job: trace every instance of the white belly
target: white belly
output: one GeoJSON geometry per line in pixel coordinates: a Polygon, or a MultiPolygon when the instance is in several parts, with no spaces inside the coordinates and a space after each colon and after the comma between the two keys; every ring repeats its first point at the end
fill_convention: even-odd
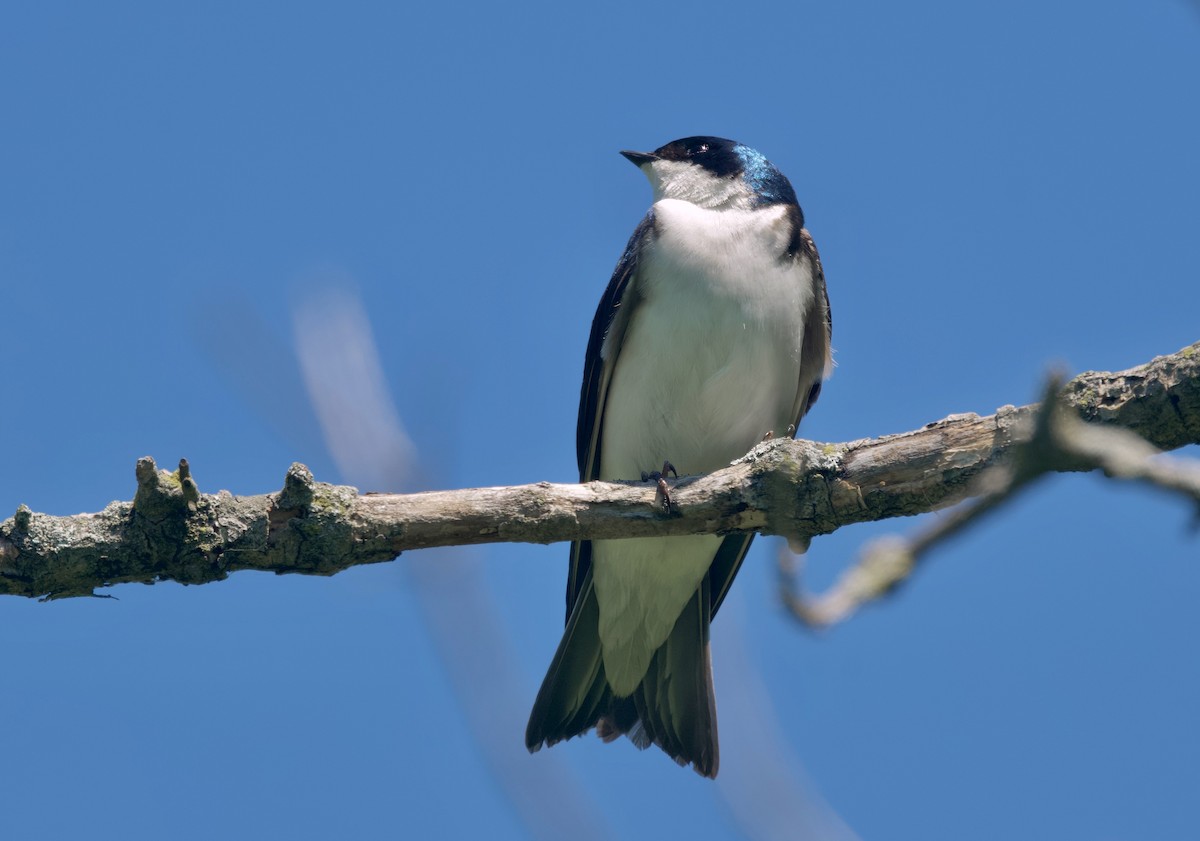
{"type": "MultiPolygon", "coordinates": [[[[655,205],[659,237],[642,255],[635,284],[640,299],[627,327],[607,395],[601,446],[600,479],[635,479],[671,460],[681,474],[704,473],[720,468],[743,455],[769,432],[785,435],[798,389],[803,316],[813,299],[810,274],[790,261],[779,260],[790,233],[781,208],[748,212],[704,210],[685,202],[666,200],[655,205]]],[[[608,679],[617,695],[630,695],[643,677],[653,652],[661,645],[709,567],[721,539],[710,536],[596,541],[593,548],[593,578],[600,610],[600,635],[608,679]]]]}

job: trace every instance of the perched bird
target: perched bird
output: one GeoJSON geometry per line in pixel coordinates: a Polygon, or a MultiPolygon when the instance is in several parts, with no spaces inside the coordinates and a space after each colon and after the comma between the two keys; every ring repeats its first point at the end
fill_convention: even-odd
{"type": "MultiPolygon", "coordinates": [[[[718,137],[700,136],[672,141],[651,153],[621,152],[650,179],[655,201],[627,245],[596,311],[587,347],[577,429],[579,481],[640,479],[660,465],[691,475],[723,468],[771,434],[792,434],[816,399],[831,364],[831,315],[820,261],[791,184],[762,154],[742,144],[718,137]]],[[[566,629],[536,699],[525,736],[531,752],[595,728],[606,742],[625,734],[641,749],[655,743],[677,762],[711,778],[718,772],[718,739],[709,647],[709,627],[736,574],[754,535],[711,535],[574,542],[570,551],[566,629]]]]}

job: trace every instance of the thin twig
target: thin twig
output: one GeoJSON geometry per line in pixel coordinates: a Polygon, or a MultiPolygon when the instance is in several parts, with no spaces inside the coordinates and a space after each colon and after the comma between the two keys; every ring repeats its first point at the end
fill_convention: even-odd
{"type": "Polygon", "coordinates": [[[1161,451],[1128,429],[1083,423],[1064,400],[1062,377],[1053,374],[1046,384],[1040,410],[1031,418],[1024,439],[1013,450],[1008,461],[991,467],[979,476],[970,501],[960,504],[911,537],[885,536],[865,546],[858,560],[825,593],[815,597],[802,591],[799,561],[782,549],[779,564],[781,598],[788,611],[801,622],[818,628],[846,620],[866,603],[884,596],[913,574],[917,565],[959,533],[1011,502],[1043,477],[1058,472],[1099,471],[1111,479],[1141,482],[1188,499],[1195,507],[1200,519],[1200,462],[1164,457],[1161,451]]]}

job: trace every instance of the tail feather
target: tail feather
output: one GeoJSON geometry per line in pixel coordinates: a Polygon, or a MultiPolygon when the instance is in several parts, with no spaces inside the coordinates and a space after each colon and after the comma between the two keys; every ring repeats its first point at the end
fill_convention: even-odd
{"type": "Polygon", "coordinates": [[[603,670],[602,653],[597,630],[599,611],[593,588],[589,579],[569,618],[562,638],[534,703],[526,733],[526,746],[532,752],[587,731],[594,725],[609,703],[610,694],[603,670]]]}
{"type": "Polygon", "coordinates": [[[709,588],[706,580],[684,609],[669,637],[656,653],[646,676],[634,694],[641,720],[651,740],[681,765],[692,764],[697,772],[708,777],[715,777],[719,764],[716,716],[709,651],[709,588]]]}
{"type": "Polygon", "coordinates": [[[715,778],[719,764],[716,719],[709,650],[709,625],[711,617],[711,596],[707,577],[684,609],[667,639],[654,655],[644,678],[630,698],[615,698],[606,679],[598,630],[599,610],[589,572],[566,627],[564,635],[536,699],[526,733],[526,745],[531,752],[581,734],[594,727],[607,742],[624,733],[641,749],[656,744],[681,765],[692,764],[698,773],[715,778]]]}

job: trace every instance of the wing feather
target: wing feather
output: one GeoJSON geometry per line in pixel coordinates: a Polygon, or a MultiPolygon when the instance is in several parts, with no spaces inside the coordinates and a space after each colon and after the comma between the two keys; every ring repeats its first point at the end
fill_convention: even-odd
{"type": "MultiPolygon", "coordinates": [[[[655,220],[652,208],[634,231],[616,267],[595,314],[587,347],[577,426],[577,458],[581,483],[598,479],[600,465],[601,430],[607,393],[616,361],[638,292],[635,280],[640,252],[645,241],[653,235],[655,220]]],[[[572,542],[566,597],[566,613],[568,620],[591,566],[591,541],[572,542]]]]}

